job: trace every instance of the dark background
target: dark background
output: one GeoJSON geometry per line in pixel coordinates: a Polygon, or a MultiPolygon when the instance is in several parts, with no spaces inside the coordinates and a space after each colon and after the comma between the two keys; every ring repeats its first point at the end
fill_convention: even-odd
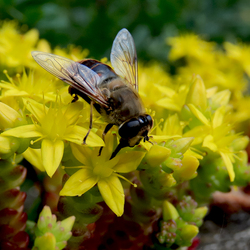
{"type": "Polygon", "coordinates": [[[135,40],[139,59],[147,61],[153,59],[166,63],[168,48],[165,41],[166,37],[172,36],[187,32],[193,32],[200,35],[203,39],[214,41],[221,45],[224,41],[238,42],[237,41],[250,42],[250,0],[152,0],[128,0],[124,1],[114,0],[60,0],[56,1],[40,0],[0,0],[0,20],[10,19],[14,19],[18,20],[20,24],[27,24],[27,28],[37,28],[40,33],[40,37],[48,40],[53,47],[57,45],[64,47],[70,44],[80,45],[83,48],[87,48],[91,51],[89,57],[93,57],[99,59],[105,56],[109,57],[110,50],[114,37],[121,28],[126,27],[132,34],[135,40]]]}

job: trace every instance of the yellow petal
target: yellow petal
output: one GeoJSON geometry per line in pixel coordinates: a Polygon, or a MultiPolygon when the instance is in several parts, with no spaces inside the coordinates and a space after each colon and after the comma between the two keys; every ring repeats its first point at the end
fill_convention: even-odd
{"type": "Polygon", "coordinates": [[[98,187],[103,198],[106,203],[113,212],[118,216],[122,216],[124,209],[125,197],[123,188],[119,179],[117,176],[111,175],[110,177],[101,179],[98,183],[98,187]]]}
{"type": "Polygon", "coordinates": [[[233,180],[234,182],[235,174],[233,167],[232,160],[231,162],[229,154],[221,152],[220,153],[220,154],[226,166],[230,179],[231,183],[233,180]]]}
{"type": "Polygon", "coordinates": [[[37,149],[29,148],[23,153],[24,158],[28,161],[34,166],[41,171],[45,171],[44,166],[43,168],[41,153],[41,149],[37,149]]]}
{"type": "Polygon", "coordinates": [[[184,155],[183,159],[182,160],[182,167],[178,170],[174,171],[173,177],[179,182],[183,182],[183,181],[192,179],[193,178],[197,175],[196,171],[199,165],[199,161],[196,157],[189,155],[184,155]]]}
{"type": "Polygon", "coordinates": [[[168,158],[171,153],[171,150],[167,148],[163,147],[159,145],[154,145],[150,148],[149,152],[146,155],[144,159],[144,161],[148,163],[150,166],[154,167],[158,166],[164,161],[168,158]]]}
{"type": "Polygon", "coordinates": [[[13,127],[14,126],[14,122],[19,118],[21,118],[20,114],[15,110],[9,106],[4,103],[0,102],[0,124],[1,128],[5,128],[4,129],[13,127]]]}
{"type": "Polygon", "coordinates": [[[170,135],[172,136],[164,135],[153,135],[153,137],[152,141],[159,143],[162,142],[172,139],[178,139],[183,137],[179,135],[170,135]]]}
{"type": "Polygon", "coordinates": [[[161,99],[157,101],[156,100],[156,104],[162,107],[173,111],[177,111],[177,112],[181,111],[182,105],[183,104],[178,104],[171,98],[168,97],[161,99]]]}
{"type": "Polygon", "coordinates": [[[215,128],[221,125],[222,125],[223,119],[224,119],[225,111],[225,106],[223,106],[219,108],[215,111],[213,118],[213,128],[215,128]]]}
{"type": "Polygon", "coordinates": [[[230,90],[226,90],[228,89],[224,90],[214,94],[211,98],[212,102],[213,105],[220,106],[224,106],[228,104],[231,96],[231,94],[230,90]]]}
{"type": "Polygon", "coordinates": [[[206,147],[210,149],[211,151],[216,152],[218,149],[217,145],[214,143],[214,139],[212,135],[209,135],[205,137],[203,143],[202,147],[206,147]]]}
{"type": "Polygon", "coordinates": [[[49,108],[45,106],[46,105],[37,102],[29,98],[30,99],[23,98],[24,102],[25,105],[28,110],[35,116],[38,121],[41,121],[44,117],[47,112],[48,112],[49,108]]]}
{"type": "Polygon", "coordinates": [[[64,145],[63,141],[59,140],[54,141],[47,139],[43,139],[41,147],[43,165],[47,173],[51,178],[57,169],[62,159],[63,154],[64,150],[64,145]]]}
{"type": "MultiPolygon", "coordinates": [[[[88,131],[88,129],[75,125],[73,125],[68,127],[66,132],[63,138],[68,141],[73,142],[77,144],[81,145],[83,144],[83,140],[86,135],[88,131]]],[[[96,147],[103,146],[105,145],[101,137],[91,131],[87,138],[86,143],[89,146],[96,147]]]]}
{"type": "Polygon", "coordinates": [[[118,172],[121,173],[127,173],[136,170],[136,169],[140,163],[145,154],[145,152],[133,151],[129,151],[131,152],[127,152],[120,155],[118,155],[119,159],[119,161],[115,167],[113,169],[118,172]]]}
{"type": "Polygon", "coordinates": [[[218,88],[217,86],[213,87],[212,87],[206,90],[206,97],[209,98],[210,98],[217,92],[218,88]]]}
{"type": "Polygon", "coordinates": [[[198,74],[195,78],[195,79],[190,88],[189,92],[187,96],[186,103],[189,104],[193,104],[197,107],[204,111],[206,110],[207,106],[206,89],[204,83],[202,79],[198,74]]]}
{"type": "Polygon", "coordinates": [[[201,111],[200,111],[192,104],[188,104],[188,106],[193,114],[204,124],[208,126],[209,124],[209,122],[207,118],[203,115],[201,111]]]}
{"type": "Polygon", "coordinates": [[[30,124],[31,125],[26,125],[13,128],[3,132],[1,135],[6,136],[11,136],[21,138],[42,137],[42,133],[40,131],[40,127],[38,125],[30,124]]]}
{"type": "Polygon", "coordinates": [[[74,196],[78,195],[79,196],[83,194],[89,190],[96,184],[98,179],[96,178],[98,177],[94,176],[92,170],[89,168],[83,168],[85,169],[81,169],[72,175],[66,182],[63,188],[60,192],[60,195],[63,196],[74,196]]]}
{"type": "Polygon", "coordinates": [[[70,144],[72,151],[73,154],[76,159],[84,165],[91,165],[91,160],[89,156],[91,155],[93,150],[89,147],[82,145],[78,145],[74,143],[70,143],[70,144]]]}
{"type": "Polygon", "coordinates": [[[197,126],[183,134],[183,137],[194,137],[194,142],[193,140],[192,145],[196,145],[202,143],[205,137],[209,132],[210,134],[210,128],[208,126],[202,125],[201,126],[197,126]]]}
{"type": "Polygon", "coordinates": [[[75,102],[73,103],[69,103],[71,104],[67,105],[66,110],[64,113],[64,116],[65,118],[68,122],[68,124],[73,124],[79,119],[79,115],[83,108],[83,102],[75,102]]]}

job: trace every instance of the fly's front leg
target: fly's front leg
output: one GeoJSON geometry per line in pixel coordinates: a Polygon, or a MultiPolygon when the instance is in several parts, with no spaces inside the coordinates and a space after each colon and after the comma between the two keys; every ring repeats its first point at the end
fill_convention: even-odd
{"type": "Polygon", "coordinates": [[[83,140],[83,144],[86,144],[86,140],[92,128],[92,124],[93,114],[93,107],[94,101],[91,100],[90,105],[90,120],[89,129],[86,135],[83,140]]]}
{"type": "MultiPolygon", "coordinates": [[[[113,124],[108,124],[105,128],[102,134],[102,138],[105,143],[105,136],[110,129],[112,128],[113,124]]],[[[99,155],[100,157],[103,148],[102,146],[99,151],[98,157],[99,155]]]]}
{"type": "Polygon", "coordinates": [[[110,158],[110,160],[113,159],[122,148],[129,146],[129,144],[127,140],[121,138],[119,143],[118,145],[112,154],[110,158]]]}

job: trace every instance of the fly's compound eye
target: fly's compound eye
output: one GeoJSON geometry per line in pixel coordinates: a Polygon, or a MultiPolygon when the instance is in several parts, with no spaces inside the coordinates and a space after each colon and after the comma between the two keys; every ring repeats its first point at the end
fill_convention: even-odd
{"type": "Polygon", "coordinates": [[[146,118],[148,122],[148,124],[150,127],[151,129],[153,125],[153,121],[151,116],[150,115],[146,115],[146,118]]]}
{"type": "Polygon", "coordinates": [[[133,118],[133,119],[130,120],[122,124],[119,128],[119,135],[123,138],[132,138],[138,135],[139,132],[141,128],[141,125],[138,119],[133,118]]]}

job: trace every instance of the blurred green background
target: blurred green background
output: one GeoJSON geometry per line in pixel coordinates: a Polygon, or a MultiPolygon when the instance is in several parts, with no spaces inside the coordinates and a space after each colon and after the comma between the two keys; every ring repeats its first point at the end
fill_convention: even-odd
{"type": "Polygon", "coordinates": [[[105,56],[109,58],[109,54],[114,37],[121,28],[126,27],[132,34],[135,40],[139,59],[147,61],[153,59],[163,62],[166,62],[168,47],[165,42],[166,37],[177,35],[186,32],[193,32],[200,35],[207,40],[214,41],[220,44],[226,40],[233,42],[239,41],[250,42],[250,0],[244,0],[145,0],[129,0],[125,1],[109,0],[60,0],[56,1],[40,0],[0,0],[0,19],[14,19],[18,20],[20,24],[27,24],[29,28],[37,28],[40,33],[40,37],[48,40],[53,47],[57,45],[64,47],[70,44],[80,45],[83,48],[87,48],[91,51],[89,57],[93,57],[99,59],[105,56]]]}

